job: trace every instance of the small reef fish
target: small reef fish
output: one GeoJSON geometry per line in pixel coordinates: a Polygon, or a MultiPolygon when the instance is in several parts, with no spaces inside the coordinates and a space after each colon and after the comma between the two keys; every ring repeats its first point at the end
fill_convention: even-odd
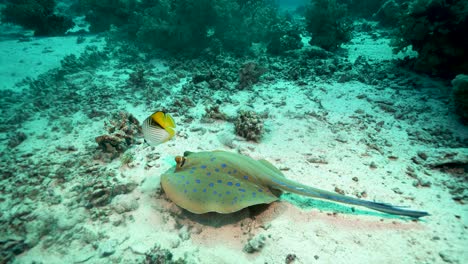
{"type": "Polygon", "coordinates": [[[256,160],[243,155],[224,151],[198,152],[187,152],[182,156],[177,156],[175,160],[177,164],[161,176],[161,185],[167,196],[177,205],[193,213],[200,214],[210,212],[216,212],[225,214],[234,212],[256,204],[267,204],[278,200],[282,190],[305,196],[330,200],[343,203],[365,207],[390,214],[412,217],[417,218],[429,215],[427,212],[410,210],[384,203],[373,202],[350,197],[314,188],[286,179],[282,172],[266,160],[256,160]]]}
{"type": "Polygon", "coordinates": [[[147,143],[152,146],[156,146],[169,140],[175,135],[175,130],[176,126],[174,121],[171,115],[161,111],[157,111],[144,120],[142,127],[144,138],[147,143]]]}

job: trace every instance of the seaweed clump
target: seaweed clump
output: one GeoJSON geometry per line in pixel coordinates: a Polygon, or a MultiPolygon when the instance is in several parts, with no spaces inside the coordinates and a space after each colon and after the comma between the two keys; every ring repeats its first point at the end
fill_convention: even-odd
{"type": "Polygon", "coordinates": [[[463,0],[444,1],[442,0],[414,0],[408,3],[404,3],[399,6],[401,11],[398,21],[398,31],[392,42],[395,53],[406,49],[410,47],[419,54],[414,60],[409,61],[409,65],[417,71],[440,76],[448,78],[452,78],[457,75],[468,72],[468,52],[466,48],[468,45],[468,13],[468,2],[463,0]]]}
{"type": "Polygon", "coordinates": [[[461,117],[464,122],[468,123],[468,75],[460,74],[453,80],[452,81],[453,88],[452,93],[452,97],[455,107],[455,112],[461,117]]]}
{"type": "Polygon", "coordinates": [[[246,111],[240,110],[237,117],[235,121],[235,131],[237,135],[242,137],[248,140],[253,140],[251,141],[259,142],[264,132],[264,127],[263,118],[256,113],[252,111],[246,111]]]}
{"type": "Polygon", "coordinates": [[[309,44],[318,46],[327,50],[335,50],[343,43],[348,42],[351,38],[351,33],[352,27],[347,17],[348,15],[348,10],[346,5],[342,4],[335,0],[311,0],[311,4],[308,8],[306,13],[307,31],[312,33],[312,38],[309,43],[309,44]]]}
{"type": "Polygon", "coordinates": [[[111,159],[115,158],[119,156],[133,144],[136,142],[136,136],[142,132],[141,127],[138,121],[132,114],[125,112],[121,112],[119,113],[115,113],[112,117],[108,122],[104,122],[107,130],[109,134],[102,135],[95,138],[99,148],[105,153],[110,154],[109,158],[111,159]]]}
{"type": "Polygon", "coordinates": [[[63,35],[66,31],[74,26],[74,22],[70,18],[60,15],[54,13],[54,9],[56,5],[56,0],[11,0],[13,1],[8,1],[8,3],[1,13],[3,22],[16,24],[28,29],[34,30],[34,36],[48,36],[63,35]]]}

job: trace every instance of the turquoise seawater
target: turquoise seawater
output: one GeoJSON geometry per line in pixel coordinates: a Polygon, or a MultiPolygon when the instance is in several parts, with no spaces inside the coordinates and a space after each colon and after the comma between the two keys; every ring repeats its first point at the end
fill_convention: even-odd
{"type": "Polygon", "coordinates": [[[87,0],[13,0],[0,2],[0,263],[367,263],[468,263],[467,242],[468,138],[468,1],[371,0],[367,1],[337,0],[129,0],[109,1],[87,0]]]}

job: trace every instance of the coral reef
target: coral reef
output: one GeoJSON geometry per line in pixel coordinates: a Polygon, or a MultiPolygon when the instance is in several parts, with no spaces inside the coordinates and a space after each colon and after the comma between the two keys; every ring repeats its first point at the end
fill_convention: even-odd
{"type": "Polygon", "coordinates": [[[132,192],[136,187],[136,183],[128,183],[124,184],[120,183],[114,183],[109,179],[104,177],[100,180],[91,181],[85,184],[81,187],[79,191],[83,194],[83,200],[85,208],[91,209],[89,208],[104,206],[109,204],[115,196],[122,194],[126,194],[132,192]]]}
{"type": "Polygon", "coordinates": [[[259,115],[252,111],[244,111],[242,110],[238,112],[237,120],[236,118],[235,123],[235,130],[236,134],[248,140],[253,140],[251,141],[259,142],[264,132],[263,118],[259,116],[259,115]]]}
{"type": "Polygon", "coordinates": [[[312,34],[312,38],[309,43],[318,46],[327,50],[333,50],[339,47],[343,43],[348,42],[351,38],[351,25],[347,18],[348,12],[346,5],[342,4],[335,0],[312,0],[310,5],[306,13],[307,29],[312,34]]]}
{"type": "Polygon", "coordinates": [[[250,47],[253,42],[260,42],[267,43],[270,41],[271,33],[269,29],[279,22],[277,8],[273,0],[255,0],[251,1],[239,0],[234,1],[222,0],[216,1],[215,7],[217,18],[216,22],[211,29],[212,35],[210,38],[210,45],[209,49],[212,53],[217,54],[222,51],[226,51],[238,55],[244,55],[248,52],[250,47]]]}
{"type": "Polygon", "coordinates": [[[399,17],[398,30],[392,44],[395,52],[398,52],[407,49],[410,45],[413,50],[418,52],[416,59],[407,61],[408,64],[417,71],[449,78],[452,78],[458,74],[468,73],[468,52],[466,48],[468,45],[468,13],[468,2],[463,0],[446,1],[440,0],[414,0],[407,3],[401,3],[398,8],[402,10],[399,17]]]}
{"type": "Polygon", "coordinates": [[[386,26],[393,26],[397,24],[398,22],[399,16],[401,16],[401,12],[399,3],[397,1],[393,0],[386,0],[382,5],[377,11],[374,15],[374,17],[381,25],[386,26]]]}
{"type": "Polygon", "coordinates": [[[371,18],[374,13],[376,13],[385,1],[386,0],[338,0],[339,3],[347,5],[349,12],[350,15],[356,17],[371,18]]]}
{"type": "Polygon", "coordinates": [[[8,141],[8,147],[13,148],[14,148],[20,144],[25,140],[27,139],[27,137],[25,133],[21,132],[16,132],[11,135],[8,141]]]}
{"type": "Polygon", "coordinates": [[[238,88],[241,89],[249,88],[254,84],[258,83],[260,78],[266,71],[266,69],[262,67],[260,67],[257,63],[253,62],[249,62],[249,63],[244,64],[239,71],[239,79],[238,88]]]}
{"type": "Polygon", "coordinates": [[[178,264],[187,263],[182,259],[173,260],[173,255],[170,251],[166,249],[161,249],[160,245],[155,245],[152,249],[145,253],[145,258],[142,264],[178,264]]]}
{"type": "Polygon", "coordinates": [[[135,6],[137,2],[133,0],[127,1],[103,0],[98,1],[92,0],[79,0],[79,4],[76,8],[83,13],[85,13],[85,17],[86,21],[90,24],[90,31],[94,33],[104,31],[110,29],[111,24],[118,27],[122,26],[128,22],[130,18],[133,11],[135,11],[135,6]]]}
{"type": "Polygon", "coordinates": [[[302,48],[303,44],[301,38],[299,25],[293,21],[289,21],[285,19],[282,23],[278,23],[273,26],[270,33],[270,41],[267,46],[267,51],[272,54],[276,55],[283,54],[288,51],[302,48]]]}
{"type": "Polygon", "coordinates": [[[461,117],[463,121],[468,123],[468,75],[462,74],[461,75],[457,75],[455,79],[454,78],[451,82],[453,87],[452,92],[452,99],[454,103],[455,108],[455,112],[461,117]]]}
{"type": "Polygon", "coordinates": [[[264,29],[278,22],[276,8],[272,0],[238,1],[219,0],[215,1],[207,0],[198,1],[190,0],[174,1],[170,0],[154,1],[114,1],[108,0],[104,1],[80,0],[80,8],[86,15],[86,19],[91,25],[91,32],[101,32],[109,29],[114,24],[118,38],[124,37],[131,42],[146,50],[160,49],[177,55],[196,55],[203,51],[207,54],[218,54],[223,50],[239,54],[245,54],[252,42],[269,41],[269,32],[264,29]]]}
{"type": "Polygon", "coordinates": [[[219,109],[219,105],[211,105],[206,107],[205,108],[205,113],[202,118],[202,122],[209,123],[211,123],[215,121],[216,120],[227,120],[228,118],[228,116],[223,112],[219,109]]]}
{"type": "Polygon", "coordinates": [[[8,263],[13,262],[15,256],[20,254],[29,249],[28,245],[27,245],[23,239],[17,238],[4,238],[0,239],[0,263],[8,263]]]}
{"type": "Polygon", "coordinates": [[[140,88],[144,87],[147,83],[147,81],[145,77],[145,70],[142,68],[137,68],[134,72],[130,73],[129,76],[128,83],[132,86],[136,88],[140,88]]]}
{"type": "Polygon", "coordinates": [[[25,28],[34,30],[34,36],[47,36],[62,35],[69,29],[75,25],[70,18],[60,15],[54,14],[54,9],[56,4],[56,0],[17,0],[13,1],[9,1],[5,8],[2,11],[2,22],[17,24],[25,28]]]}
{"type": "Polygon", "coordinates": [[[160,48],[166,51],[172,52],[193,53],[199,52],[208,46],[208,37],[207,32],[209,28],[214,26],[215,20],[217,17],[211,1],[205,0],[199,1],[183,0],[181,1],[162,1],[155,3],[140,11],[141,18],[136,21],[136,40],[141,43],[143,47],[149,49],[160,48]]]}
{"type": "Polygon", "coordinates": [[[133,144],[135,143],[137,135],[141,134],[141,127],[138,120],[131,114],[126,112],[121,112],[117,113],[114,113],[111,118],[108,122],[104,122],[106,129],[109,134],[99,136],[95,138],[95,140],[101,150],[105,153],[110,154],[109,158],[112,159],[119,156],[133,144]]]}
{"type": "Polygon", "coordinates": [[[85,69],[89,69],[98,67],[107,57],[105,52],[99,51],[96,46],[86,46],[85,51],[78,57],[73,54],[65,56],[60,62],[62,68],[58,69],[56,78],[62,78],[64,75],[76,73],[81,70],[85,69]]]}

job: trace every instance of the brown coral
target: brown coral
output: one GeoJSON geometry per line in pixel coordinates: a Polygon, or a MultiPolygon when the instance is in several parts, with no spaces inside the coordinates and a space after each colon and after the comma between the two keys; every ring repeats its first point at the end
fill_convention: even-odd
{"type": "Polygon", "coordinates": [[[263,120],[258,114],[252,111],[239,111],[238,117],[235,122],[235,130],[236,134],[248,140],[253,140],[251,141],[259,142],[262,136],[264,131],[264,127],[263,120]]]}
{"type": "Polygon", "coordinates": [[[266,69],[253,62],[249,62],[249,63],[244,64],[240,70],[239,71],[239,81],[238,88],[241,89],[249,88],[250,87],[254,84],[258,83],[260,78],[266,71],[266,69]]]}
{"type": "Polygon", "coordinates": [[[105,122],[105,127],[109,134],[99,136],[95,138],[98,145],[101,150],[106,153],[111,153],[113,158],[117,157],[132,145],[136,141],[135,138],[142,131],[138,121],[132,114],[125,112],[120,112],[113,115],[111,119],[107,122],[105,122]]]}
{"type": "Polygon", "coordinates": [[[452,98],[454,102],[455,106],[455,110],[458,115],[465,121],[468,122],[468,75],[461,74],[456,76],[456,77],[452,82],[453,87],[452,94],[452,98]]]}

